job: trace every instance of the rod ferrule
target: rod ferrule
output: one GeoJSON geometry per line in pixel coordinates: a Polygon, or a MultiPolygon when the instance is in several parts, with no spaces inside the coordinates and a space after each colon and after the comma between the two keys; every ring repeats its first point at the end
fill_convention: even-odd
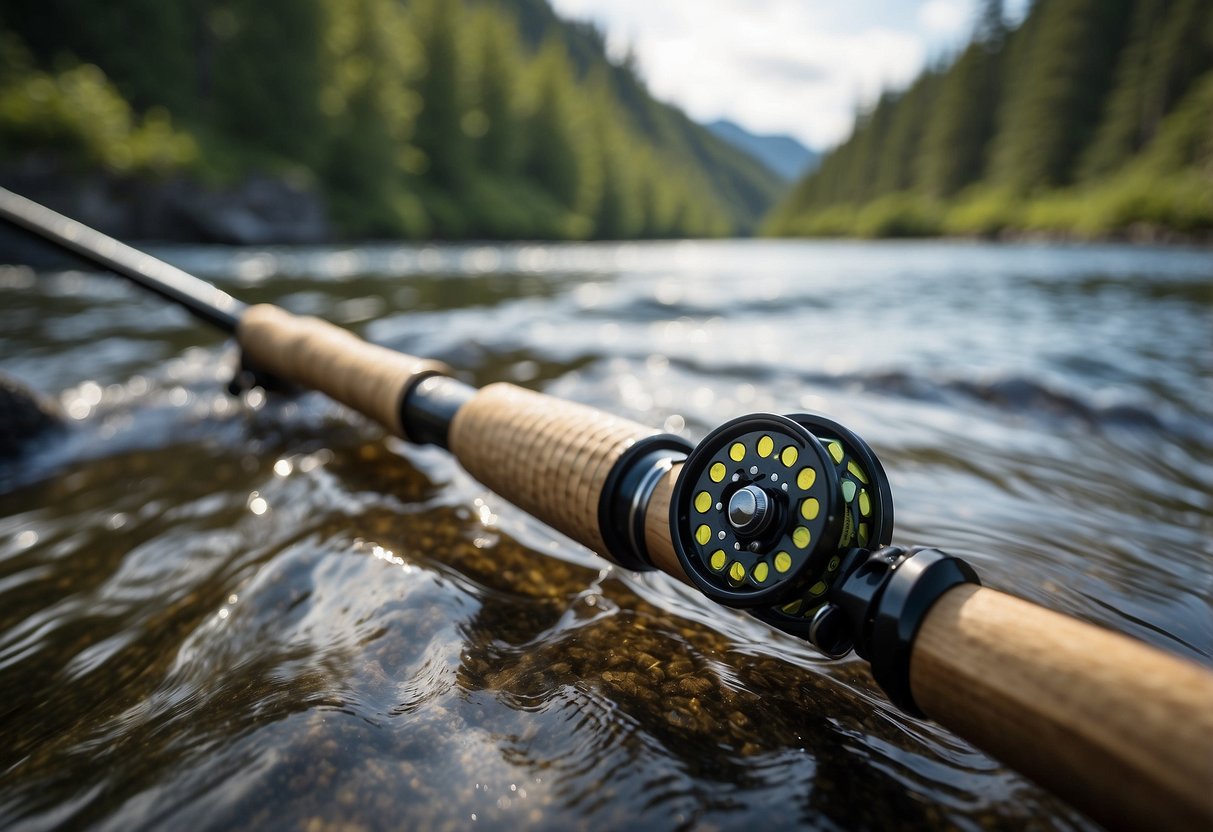
{"type": "Polygon", "coordinates": [[[401,398],[400,413],[400,422],[406,439],[417,444],[433,444],[449,451],[449,436],[452,420],[460,408],[476,394],[476,388],[435,371],[420,378],[406,388],[401,398]]]}

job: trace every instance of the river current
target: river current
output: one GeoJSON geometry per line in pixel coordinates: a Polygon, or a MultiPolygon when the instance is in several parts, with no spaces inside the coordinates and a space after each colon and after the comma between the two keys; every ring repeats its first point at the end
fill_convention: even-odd
{"type": "MultiPolygon", "coordinates": [[[[905,717],[889,705],[857,658],[828,662],[805,643],[710,602],[667,577],[615,569],[481,487],[440,450],[408,446],[320,396],[227,395],[236,351],[221,335],[118,279],[87,271],[0,268],[0,369],[57,400],[69,426],[31,443],[21,460],[0,464],[0,827],[128,829],[809,828],[1089,828],[1079,813],[934,724],[905,717]]],[[[728,418],[754,411],[822,413],[849,426],[873,445],[892,481],[899,544],[930,544],[971,561],[986,583],[1213,667],[1213,251],[1138,247],[744,241],[620,244],[279,249],[159,248],[153,252],[243,298],[328,317],[381,344],[446,361],[473,385],[504,380],[592,405],[695,440],[728,418]]]]}

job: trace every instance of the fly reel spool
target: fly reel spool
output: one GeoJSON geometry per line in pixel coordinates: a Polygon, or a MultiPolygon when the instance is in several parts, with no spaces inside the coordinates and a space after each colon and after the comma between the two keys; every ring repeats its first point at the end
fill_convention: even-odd
{"type": "Polygon", "coordinates": [[[812,414],[756,414],[733,419],[708,435],[687,459],[672,496],[671,508],[674,548],[685,573],[698,588],[718,603],[747,609],[777,628],[808,638],[828,655],[844,655],[852,645],[830,616],[838,611],[829,604],[829,590],[842,573],[846,556],[854,550],[874,549],[891,541],[893,512],[887,476],[870,447],[856,434],[833,421],[812,414]]]}

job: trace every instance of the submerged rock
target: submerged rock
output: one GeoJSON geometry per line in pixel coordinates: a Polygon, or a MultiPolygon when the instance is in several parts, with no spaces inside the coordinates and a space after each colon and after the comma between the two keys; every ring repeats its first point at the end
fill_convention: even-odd
{"type": "Polygon", "coordinates": [[[0,373],[0,459],[14,458],[23,453],[32,441],[63,427],[64,421],[55,403],[8,376],[0,373]]]}

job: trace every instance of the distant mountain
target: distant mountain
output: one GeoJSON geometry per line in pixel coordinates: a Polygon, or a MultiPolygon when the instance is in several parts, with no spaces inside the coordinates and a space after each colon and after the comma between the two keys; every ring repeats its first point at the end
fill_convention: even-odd
{"type": "Polygon", "coordinates": [[[820,161],[820,154],[806,147],[796,139],[786,135],[757,135],[729,120],[719,119],[704,126],[713,134],[757,159],[783,179],[789,181],[796,179],[814,170],[820,161]]]}

